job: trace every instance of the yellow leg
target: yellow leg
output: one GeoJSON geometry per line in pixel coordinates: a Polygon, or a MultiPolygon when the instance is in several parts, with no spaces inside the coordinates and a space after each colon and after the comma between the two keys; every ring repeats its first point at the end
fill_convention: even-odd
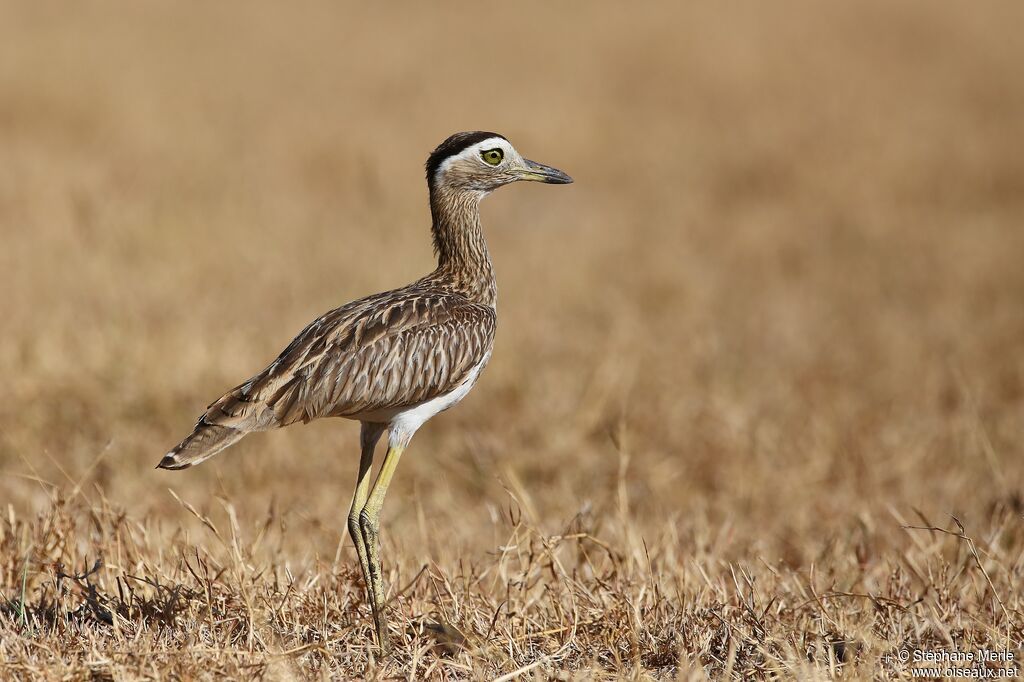
{"type": "Polygon", "coordinates": [[[387,635],[386,619],[384,613],[385,597],[379,552],[379,516],[387,490],[405,446],[390,444],[388,450],[368,499],[360,512],[359,521],[368,555],[369,588],[372,595],[372,603],[379,646],[383,655],[390,653],[390,642],[387,635]]]}
{"type": "Polygon", "coordinates": [[[371,604],[371,608],[375,610],[369,570],[368,555],[365,542],[360,528],[359,515],[367,500],[369,492],[369,475],[373,459],[375,447],[386,426],[381,424],[363,422],[361,429],[360,437],[361,445],[361,455],[356,485],[348,517],[348,529],[356,549],[371,604]]]}

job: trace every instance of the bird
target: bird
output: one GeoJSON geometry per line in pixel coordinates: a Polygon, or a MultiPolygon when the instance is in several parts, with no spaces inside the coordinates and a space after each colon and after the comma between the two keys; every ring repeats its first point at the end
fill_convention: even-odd
{"type": "Polygon", "coordinates": [[[428,420],[460,402],[474,386],[490,358],[495,337],[497,290],[494,271],[482,228],[479,205],[482,199],[498,188],[521,180],[566,185],[574,180],[561,170],[523,158],[503,135],[486,131],[456,132],[437,146],[427,159],[426,168],[433,245],[437,264],[434,271],[406,286],[362,298],[325,313],[305,327],[267,367],[210,404],[190,434],[163,456],[156,468],[178,471],[199,464],[252,433],[333,416],[360,421],[360,461],[346,524],[359,559],[381,656],[391,654],[379,546],[379,520],[386,493],[401,457],[417,430],[428,420]],[[387,449],[372,486],[369,481],[377,443],[386,431],[387,449]]]}

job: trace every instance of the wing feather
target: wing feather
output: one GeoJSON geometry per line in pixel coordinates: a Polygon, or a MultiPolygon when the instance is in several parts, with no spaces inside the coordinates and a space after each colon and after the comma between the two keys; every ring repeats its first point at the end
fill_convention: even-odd
{"type": "Polygon", "coordinates": [[[260,430],[328,416],[353,416],[418,404],[454,390],[487,355],[493,342],[496,320],[495,309],[472,302],[458,294],[434,291],[424,292],[408,288],[363,299],[327,313],[306,327],[267,368],[211,404],[202,420],[242,431],[260,430]]]}

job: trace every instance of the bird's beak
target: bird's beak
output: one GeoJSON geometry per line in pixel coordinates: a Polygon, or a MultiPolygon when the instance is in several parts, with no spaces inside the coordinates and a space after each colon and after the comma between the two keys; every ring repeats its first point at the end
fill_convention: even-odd
{"type": "Polygon", "coordinates": [[[532,161],[528,159],[523,159],[524,167],[519,174],[519,180],[543,182],[549,184],[569,184],[573,182],[572,178],[561,170],[532,161]]]}

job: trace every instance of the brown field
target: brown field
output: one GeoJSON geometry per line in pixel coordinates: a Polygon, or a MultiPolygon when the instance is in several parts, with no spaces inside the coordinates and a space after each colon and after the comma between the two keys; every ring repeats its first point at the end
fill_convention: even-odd
{"type": "Polygon", "coordinates": [[[0,378],[0,679],[398,678],[507,679],[905,679],[901,651],[1008,651],[1024,656],[1024,55],[1021,3],[758,3],[745,6],[542,3],[344,8],[336,4],[6,3],[0,13],[0,378]],[[517,186],[497,192],[482,208],[502,292],[495,355],[472,396],[419,431],[392,487],[384,513],[383,554],[397,656],[374,661],[369,610],[344,522],[358,459],[358,425],[336,419],[252,437],[203,466],[180,473],[152,469],[211,399],[264,366],[308,320],[349,299],[409,282],[432,268],[422,161],[449,132],[476,128],[504,132],[524,154],[574,175],[571,187],[517,186]]]}

